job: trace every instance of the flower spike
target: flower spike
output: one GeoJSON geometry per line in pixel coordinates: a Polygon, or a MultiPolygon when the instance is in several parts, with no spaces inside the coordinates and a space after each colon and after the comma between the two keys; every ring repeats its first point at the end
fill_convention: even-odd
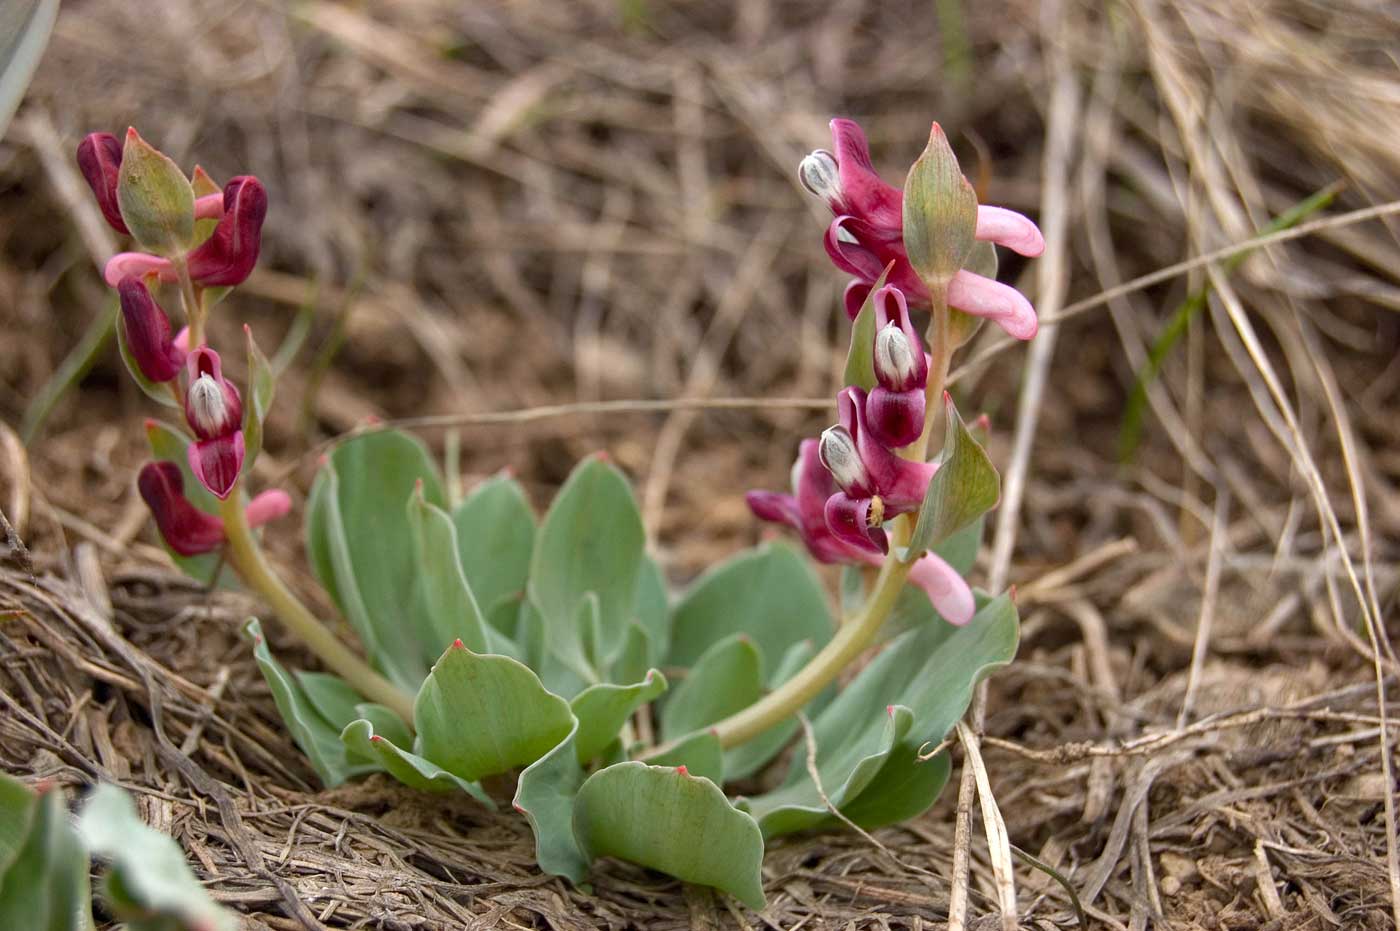
{"type": "Polygon", "coordinates": [[[127,345],[141,373],[152,382],[161,383],[169,381],[177,376],[185,362],[185,355],[172,338],[169,317],[152,296],[145,284],[136,276],[127,276],[117,284],[127,345]]]}

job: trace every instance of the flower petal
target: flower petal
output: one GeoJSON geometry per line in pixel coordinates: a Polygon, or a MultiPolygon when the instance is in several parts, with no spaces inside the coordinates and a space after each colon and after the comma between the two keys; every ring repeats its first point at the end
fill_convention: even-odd
{"type": "Polygon", "coordinates": [[[949,304],[957,309],[973,315],[993,320],[1015,339],[1030,340],[1038,330],[1038,323],[1033,306],[1020,292],[1009,286],[962,269],[950,281],[948,293],[949,304]]]}
{"type": "Polygon", "coordinates": [[[122,143],[111,133],[91,133],[84,138],[77,150],[77,161],[80,171],[95,195],[101,212],[111,227],[121,234],[128,235],[129,230],[121,214],[116,192],[123,152],[122,143]]]}
{"type": "Polygon", "coordinates": [[[962,626],[970,621],[976,610],[974,597],[966,581],[943,559],[932,553],[927,553],[915,562],[908,577],[909,582],[924,590],[939,615],[952,624],[962,626]]]}
{"type": "Polygon", "coordinates": [[[830,122],[835,147],[842,199],[845,211],[877,225],[891,227],[897,232],[902,224],[902,191],[879,178],[873,166],[866,137],[858,124],[851,120],[838,118],[830,122]]]}
{"type": "Polygon", "coordinates": [[[258,527],[285,516],[290,512],[292,504],[290,496],[282,489],[269,489],[255,496],[247,505],[246,516],[250,527],[258,527]]]}
{"type": "Polygon", "coordinates": [[[991,206],[978,206],[975,236],[976,240],[987,241],[1002,245],[1024,256],[1037,257],[1043,253],[1045,246],[1043,236],[1034,222],[1020,213],[1003,208],[991,206]]]}
{"type": "Polygon", "coordinates": [[[167,461],[145,464],[138,477],[138,490],[150,510],[165,542],[180,556],[194,556],[220,548],[224,540],[223,524],[218,518],[195,508],[184,495],[182,474],[177,464],[167,461]]]}
{"type": "Polygon", "coordinates": [[[144,283],[136,276],[127,276],[117,283],[126,342],[132,357],[143,375],[152,382],[163,383],[178,375],[185,361],[185,353],[176,347],[171,337],[171,325],[165,312],[157,303],[144,283]]]}
{"type": "Polygon", "coordinates": [[[114,288],[126,277],[144,278],[151,275],[157,275],[162,282],[171,283],[177,281],[178,277],[171,262],[167,259],[141,252],[125,252],[114,255],[104,266],[104,278],[107,284],[114,288]]]}
{"type": "Polygon", "coordinates": [[[191,277],[203,287],[240,285],[251,273],[260,253],[261,229],[267,212],[268,202],[266,190],[258,179],[252,176],[239,176],[230,180],[223,190],[223,216],[209,237],[188,255],[188,266],[191,277]]]}
{"type": "Polygon", "coordinates": [[[869,498],[853,499],[841,491],[827,500],[825,508],[826,523],[832,534],[843,543],[857,551],[884,553],[888,551],[888,539],[882,527],[869,527],[869,515],[872,502],[869,498]]]}
{"type": "Polygon", "coordinates": [[[246,450],[243,432],[239,429],[230,436],[223,436],[191,443],[187,451],[189,465],[197,480],[209,491],[221,500],[226,499],[235,486],[243,465],[246,450]]]}

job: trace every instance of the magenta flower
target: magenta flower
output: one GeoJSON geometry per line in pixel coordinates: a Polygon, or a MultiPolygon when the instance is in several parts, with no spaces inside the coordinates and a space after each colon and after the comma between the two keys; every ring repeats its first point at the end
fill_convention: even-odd
{"type": "Polygon", "coordinates": [[[117,198],[117,187],[123,152],[122,143],[111,133],[91,133],[84,138],[77,149],[77,160],[80,171],[92,190],[105,219],[119,234],[128,235],[129,230],[121,214],[117,198]]]}
{"type": "MultiPolygon", "coordinates": [[[[859,564],[878,566],[882,560],[882,552],[848,544],[829,527],[825,515],[826,502],[836,493],[835,483],[820,459],[818,441],[810,438],[802,441],[798,458],[793,468],[793,494],[786,494],[764,491],[749,491],[746,500],[754,514],[761,520],[788,525],[796,530],[810,554],[820,562],[831,564],[859,564]]],[[[908,581],[924,590],[940,615],[952,623],[962,625],[976,613],[973,597],[965,581],[942,558],[930,553],[921,557],[911,569],[908,581]]]]}
{"type": "MultiPolygon", "coordinates": [[[[225,539],[222,519],[198,509],[185,497],[183,476],[177,464],[169,461],[146,463],[138,476],[138,490],[151,512],[163,539],[176,554],[189,557],[219,549],[225,539]]],[[[246,514],[250,526],[257,527],[286,515],[292,506],[289,496],[279,488],[260,493],[247,505],[246,514]]]]}
{"type": "MultiPolygon", "coordinates": [[[[854,320],[876,280],[893,263],[885,282],[901,290],[914,308],[927,308],[931,299],[927,287],[909,262],[902,235],[902,192],[882,180],[874,170],[864,134],[853,120],[837,119],[831,122],[837,155],[819,149],[805,158],[799,171],[804,187],[825,200],[835,216],[825,235],[825,247],[835,265],[855,277],[844,292],[847,314],[854,320]]],[[[954,276],[948,287],[948,304],[966,313],[994,320],[1016,339],[1030,339],[1038,328],[1034,308],[1016,289],[963,269],[954,276]]],[[[975,236],[978,240],[997,243],[1029,257],[1041,255],[1045,244],[1036,224],[1019,213],[997,207],[979,206],[975,236]]]]}
{"type": "Polygon", "coordinates": [[[904,295],[897,289],[887,286],[874,293],[875,333],[872,351],[873,366],[878,384],[871,391],[866,401],[865,410],[871,432],[881,443],[892,448],[903,447],[915,441],[923,432],[926,407],[925,391],[928,377],[928,363],[920,337],[911,320],[904,295]]]}
{"type": "Polygon", "coordinates": [[[260,253],[261,230],[268,207],[267,192],[255,176],[240,176],[232,179],[224,186],[221,219],[209,238],[190,253],[187,260],[190,274],[196,283],[205,287],[240,285],[251,273],[260,253]]]}
{"type": "Polygon", "coordinates": [[[145,284],[136,276],[127,276],[119,281],[117,286],[128,348],[142,374],[152,382],[163,383],[176,377],[185,363],[186,354],[172,337],[170,321],[167,315],[154,299],[145,284]]]}
{"type": "Polygon", "coordinates": [[[245,442],[242,430],[242,402],[237,388],[222,376],[220,357],[205,345],[188,355],[187,364],[189,382],[186,394],[185,408],[186,420],[198,439],[188,447],[188,461],[193,474],[214,495],[223,500],[231,492],[241,471],[245,455],[245,442]]]}

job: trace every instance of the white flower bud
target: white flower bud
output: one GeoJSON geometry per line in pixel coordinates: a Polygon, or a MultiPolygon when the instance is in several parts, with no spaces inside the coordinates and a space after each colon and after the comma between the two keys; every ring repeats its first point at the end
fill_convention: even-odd
{"type": "Polygon", "coordinates": [[[881,381],[894,390],[906,390],[910,387],[916,371],[916,362],[913,349],[906,334],[891,321],[877,333],[874,344],[874,364],[875,370],[881,381]]]}
{"type": "Polygon", "coordinates": [[[216,435],[224,430],[228,416],[228,404],[223,391],[213,377],[206,373],[199,376],[190,386],[188,395],[187,412],[196,431],[204,435],[216,435]]]}
{"type": "Polygon", "coordinates": [[[858,495],[851,490],[867,494],[870,487],[869,475],[853,439],[845,427],[838,425],[829,428],[821,434],[819,452],[821,460],[839,487],[854,497],[858,495]]]}
{"type": "Polygon", "coordinates": [[[835,209],[842,195],[837,162],[828,151],[817,149],[803,159],[799,167],[799,178],[804,188],[812,194],[822,199],[835,209]]]}

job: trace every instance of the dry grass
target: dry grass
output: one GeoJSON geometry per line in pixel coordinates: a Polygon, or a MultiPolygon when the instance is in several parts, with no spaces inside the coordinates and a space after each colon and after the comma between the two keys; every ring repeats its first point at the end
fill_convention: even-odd
{"type": "MultiPolygon", "coordinates": [[[[946,126],[987,199],[1038,215],[1053,247],[1039,263],[1004,267],[1058,324],[1027,354],[984,331],[955,390],[990,407],[1008,491],[981,578],[1017,584],[1026,625],[1021,658],[978,702],[956,759],[976,763],[930,814],[873,839],[842,831],[779,843],[765,865],[771,906],[759,916],[618,864],[601,869],[591,896],[537,873],[522,819],[422,797],[379,780],[320,793],[282,731],[235,624],[256,604],[195,591],[164,570],[131,487],[144,406],[109,350],[62,400],[27,455],[0,430],[0,507],[21,540],[0,575],[0,766],[73,784],[109,777],[139,793],[146,816],[184,842],[212,889],[257,928],[664,927],[1076,927],[1071,896],[1016,849],[1058,872],[1097,928],[1394,928],[1400,904],[1393,791],[1396,655],[1387,629],[1400,583],[1400,454],[1394,410],[1400,397],[1399,95],[1392,10],[1362,1],[1092,5],[543,3],[239,4],[91,0],[67,6],[28,105],[0,157],[0,416],[17,427],[27,405],[107,305],[91,268],[112,246],[76,184],[68,154],[81,131],[132,124],[187,163],[196,155],[217,178],[254,169],[274,193],[264,269],[214,326],[227,345],[246,318],[269,347],[302,320],[311,336],[282,392],[261,474],[303,490],[323,440],[374,417],[440,417],[425,435],[460,440],[466,482],[511,463],[543,503],[577,456],[603,445],[636,476],[660,553],[677,582],[757,535],[739,492],[783,483],[795,441],[829,416],[799,399],[828,397],[844,348],[837,280],[819,249],[820,212],[796,190],[791,169],[836,112],[862,118],[890,175],[915,154],[933,116],[946,126]],[[1113,460],[1124,397],[1164,321],[1186,295],[1209,284],[1212,295],[1149,393],[1149,430],[1135,466],[1113,460]],[[1276,237],[1230,276],[1205,256],[1247,240],[1290,205],[1336,181],[1344,186],[1328,214],[1382,208],[1276,237]],[[1007,842],[988,845],[982,823],[1001,818],[1007,842]]],[[[272,544],[307,589],[294,532],[272,544]]]]}

